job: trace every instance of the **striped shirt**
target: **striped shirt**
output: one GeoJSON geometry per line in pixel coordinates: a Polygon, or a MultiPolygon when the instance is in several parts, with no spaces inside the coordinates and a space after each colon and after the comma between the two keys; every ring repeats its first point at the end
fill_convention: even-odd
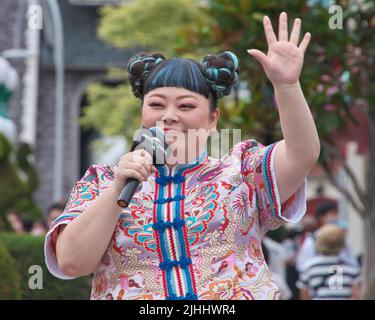
{"type": "Polygon", "coordinates": [[[306,263],[303,271],[301,274],[298,284],[299,288],[308,288],[312,299],[328,299],[330,300],[337,299],[343,300],[352,298],[352,285],[357,284],[360,280],[360,268],[341,259],[337,256],[329,256],[319,255],[312,258],[306,263]]]}

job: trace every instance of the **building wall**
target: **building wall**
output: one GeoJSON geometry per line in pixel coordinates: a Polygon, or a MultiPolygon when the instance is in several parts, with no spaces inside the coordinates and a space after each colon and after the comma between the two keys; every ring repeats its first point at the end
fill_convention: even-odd
{"type": "MultiPolygon", "coordinates": [[[[50,70],[41,70],[40,75],[40,82],[38,102],[38,114],[37,118],[38,124],[37,130],[36,163],[40,179],[40,187],[35,194],[36,200],[43,209],[47,209],[53,201],[54,155],[54,98],[54,71],[50,70]]],[[[79,177],[80,162],[79,146],[80,148],[79,133],[79,115],[82,97],[88,84],[98,78],[103,77],[103,73],[91,71],[66,71],[65,75],[64,114],[63,179],[63,193],[65,197],[68,197],[72,187],[79,177]]]]}
{"type": "MultiPolygon", "coordinates": [[[[13,47],[14,28],[14,24],[18,5],[19,2],[25,0],[2,0],[0,7],[0,53],[13,47]]],[[[21,112],[22,112],[21,103],[23,86],[22,79],[22,73],[24,75],[25,65],[22,59],[7,59],[20,76],[20,83],[18,88],[15,92],[10,101],[9,106],[9,116],[16,126],[19,133],[20,126],[21,112]]],[[[22,44],[24,45],[24,41],[22,44]]]]}
{"type": "MultiPolygon", "coordinates": [[[[40,187],[35,193],[35,200],[42,209],[46,210],[53,201],[54,139],[54,110],[55,106],[54,95],[54,70],[40,61],[39,81],[37,109],[37,120],[35,154],[35,162],[40,181],[40,187]]],[[[95,70],[89,71],[82,71],[77,67],[73,70],[66,70],[65,76],[64,113],[64,143],[63,194],[68,196],[73,184],[79,177],[80,166],[79,143],[79,126],[78,122],[81,100],[87,85],[93,81],[103,76],[103,72],[95,70]]],[[[14,32],[18,5],[26,0],[2,0],[0,7],[0,53],[13,47],[14,32]]],[[[18,135],[21,129],[22,103],[22,97],[24,89],[23,78],[25,71],[25,64],[23,59],[7,59],[16,70],[20,77],[20,83],[9,103],[9,116],[16,126],[18,135]]],[[[23,20],[21,35],[21,48],[25,48],[24,34],[25,20],[23,20]]]]}

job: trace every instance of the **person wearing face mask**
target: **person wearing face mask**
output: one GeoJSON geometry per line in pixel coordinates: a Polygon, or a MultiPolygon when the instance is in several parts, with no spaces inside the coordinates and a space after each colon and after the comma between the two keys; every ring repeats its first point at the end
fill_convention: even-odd
{"type": "Polygon", "coordinates": [[[285,222],[298,222],[306,212],[306,177],[318,158],[320,150],[319,141],[314,122],[299,84],[304,53],[311,37],[308,33],[299,43],[301,20],[296,18],[289,40],[286,13],[281,13],[279,21],[279,36],[277,40],[268,16],[264,18],[264,26],[269,50],[267,55],[255,49],[249,51],[262,65],[275,90],[284,139],[266,147],[251,138],[237,144],[220,160],[209,156],[206,149],[207,138],[216,128],[221,111],[217,108],[218,99],[230,94],[232,87],[238,82],[238,59],[229,51],[205,56],[200,63],[191,59],[177,58],[166,59],[161,53],[139,52],[128,60],[127,68],[134,95],[141,99],[141,125],[145,128],[160,127],[164,129],[167,143],[178,154],[164,164],[153,165],[151,156],[142,149],[127,153],[114,165],[92,165],[74,187],[63,214],[52,223],[45,242],[46,264],[51,273],[63,280],[94,273],[91,299],[143,299],[192,300],[277,299],[281,295],[262,255],[261,239],[268,230],[275,229],[285,222]],[[142,182],[126,209],[116,205],[120,193],[128,178],[135,178],[142,182]]]}

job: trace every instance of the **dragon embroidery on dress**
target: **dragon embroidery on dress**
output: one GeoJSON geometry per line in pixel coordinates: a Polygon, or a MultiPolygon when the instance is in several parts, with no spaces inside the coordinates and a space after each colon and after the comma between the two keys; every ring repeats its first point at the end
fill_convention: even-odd
{"type": "MultiPolygon", "coordinates": [[[[173,185],[172,190],[182,198],[172,203],[173,212],[185,221],[183,240],[192,263],[188,270],[193,273],[192,285],[199,299],[274,299],[279,297],[278,289],[264,260],[261,245],[261,234],[284,221],[273,213],[275,205],[270,199],[268,190],[273,186],[269,177],[272,172],[272,150],[250,140],[237,145],[234,151],[220,160],[210,159],[211,164],[199,167],[199,170],[186,172],[186,179],[183,185],[173,185]]],[[[156,185],[154,179],[149,179],[137,193],[128,207],[122,211],[106,253],[102,257],[101,264],[95,273],[91,295],[92,299],[165,299],[168,295],[165,272],[160,267],[160,259],[157,249],[155,230],[153,229],[156,185]]],[[[102,192],[107,188],[113,179],[116,167],[102,166],[91,166],[82,181],[77,182],[62,219],[72,219],[80,213],[102,192]]],[[[281,209],[295,211],[296,201],[302,201],[296,196],[285,202],[281,209]]]]}
{"type": "Polygon", "coordinates": [[[205,291],[200,295],[200,299],[211,300],[253,300],[254,298],[250,291],[245,289],[241,287],[237,277],[232,278],[234,279],[217,280],[210,283],[207,291],[205,291]]]}
{"type": "Polygon", "coordinates": [[[90,187],[88,182],[77,182],[75,188],[75,192],[71,194],[64,212],[71,212],[68,210],[74,209],[74,211],[77,211],[84,206],[89,202],[95,199],[98,194],[98,193],[95,188],[90,187]]]}
{"type": "Polygon", "coordinates": [[[231,166],[229,162],[227,163],[220,161],[220,162],[213,165],[208,166],[199,172],[198,177],[198,182],[204,182],[213,180],[214,178],[223,173],[225,169],[230,167],[231,166]]]}
{"type": "Polygon", "coordinates": [[[242,235],[246,236],[252,227],[252,226],[254,222],[254,218],[251,214],[249,217],[249,209],[248,211],[249,205],[251,208],[251,206],[248,201],[248,200],[243,193],[236,194],[236,198],[233,203],[233,208],[236,212],[236,217],[238,221],[238,223],[239,229],[242,234],[242,235]]]}
{"type": "Polygon", "coordinates": [[[211,184],[203,187],[202,186],[198,192],[196,186],[188,191],[188,195],[194,195],[194,197],[186,197],[185,202],[185,207],[191,207],[191,210],[185,212],[185,217],[187,229],[188,230],[187,235],[190,246],[198,242],[201,236],[207,229],[208,223],[211,221],[218,206],[218,196],[219,198],[218,188],[217,184],[211,184]]]}
{"type": "Polygon", "coordinates": [[[152,203],[152,195],[146,195],[144,194],[139,197],[134,197],[129,205],[120,216],[119,223],[118,221],[119,228],[123,232],[115,234],[114,249],[121,253],[123,248],[126,248],[126,243],[135,243],[141,246],[151,252],[156,252],[156,243],[153,234],[152,223],[153,225],[152,207],[150,207],[152,203]]]}

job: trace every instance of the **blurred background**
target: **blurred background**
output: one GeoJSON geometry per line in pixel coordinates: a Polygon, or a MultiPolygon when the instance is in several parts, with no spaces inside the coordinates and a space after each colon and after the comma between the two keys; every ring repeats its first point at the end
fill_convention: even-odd
{"type": "Polygon", "coordinates": [[[284,299],[301,299],[298,284],[298,265],[305,240],[330,219],[327,213],[332,214],[334,222],[345,232],[349,255],[361,271],[361,299],[375,299],[375,110],[375,6],[373,1],[335,1],[187,0],[0,0],[0,17],[0,299],[88,299],[91,279],[87,277],[69,281],[53,278],[44,266],[43,243],[48,224],[61,214],[73,185],[92,163],[114,163],[127,151],[134,132],[140,125],[140,102],[134,98],[127,80],[125,69],[127,59],[139,50],[160,51],[168,57],[179,56],[201,59],[209,53],[231,50],[239,57],[240,81],[233,94],[220,102],[221,116],[219,129],[241,129],[243,139],[253,138],[267,145],[282,137],[272,87],[260,66],[245,50],[253,48],[267,51],[262,22],[264,14],[270,17],[276,32],[279,13],[286,10],[290,29],[294,18],[302,18],[302,31],[312,33],[300,81],[318,128],[322,149],[319,162],[308,177],[308,207],[306,217],[297,225],[287,225],[268,234],[264,244],[269,253],[270,267],[288,285],[284,299]],[[43,290],[29,288],[30,265],[40,265],[43,270],[43,290]]]}

